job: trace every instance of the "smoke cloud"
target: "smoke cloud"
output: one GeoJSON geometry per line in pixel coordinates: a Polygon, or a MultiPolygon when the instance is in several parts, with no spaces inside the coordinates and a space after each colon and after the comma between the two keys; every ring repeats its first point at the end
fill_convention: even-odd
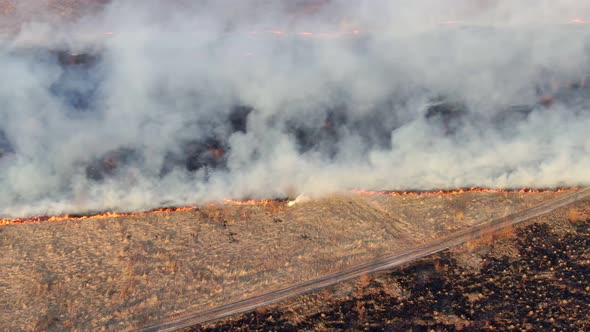
{"type": "MultiPolygon", "coordinates": [[[[590,136],[590,89],[583,86],[590,70],[589,27],[583,20],[590,17],[590,4],[572,0],[469,1],[463,0],[202,1],[115,1],[83,12],[74,20],[62,20],[36,14],[23,21],[18,33],[4,39],[0,55],[0,217],[112,210],[139,210],[175,205],[200,204],[227,198],[273,198],[302,193],[315,196],[356,188],[383,190],[416,190],[476,187],[508,188],[574,186],[590,184],[590,136]],[[551,104],[542,100],[550,94],[554,99],[551,104]],[[75,58],[59,50],[82,54],[75,58]]],[[[21,14],[28,3],[18,1],[21,14]]]]}

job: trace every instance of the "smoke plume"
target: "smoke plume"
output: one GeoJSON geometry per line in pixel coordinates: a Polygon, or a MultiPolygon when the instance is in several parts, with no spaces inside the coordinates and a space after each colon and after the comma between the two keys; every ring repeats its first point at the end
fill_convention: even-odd
{"type": "MultiPolygon", "coordinates": [[[[0,217],[112,210],[139,210],[173,205],[198,204],[229,198],[276,198],[300,193],[315,196],[356,188],[381,190],[444,189],[475,186],[501,188],[576,186],[590,183],[589,90],[584,86],[590,67],[589,32],[590,4],[572,0],[528,0],[508,1],[436,0],[229,1],[116,1],[79,12],[74,20],[36,13],[20,19],[16,34],[6,35],[0,53],[0,217]],[[77,53],[80,64],[67,63],[70,53],[77,53]]],[[[15,16],[24,16],[29,1],[19,2],[15,16]]]]}

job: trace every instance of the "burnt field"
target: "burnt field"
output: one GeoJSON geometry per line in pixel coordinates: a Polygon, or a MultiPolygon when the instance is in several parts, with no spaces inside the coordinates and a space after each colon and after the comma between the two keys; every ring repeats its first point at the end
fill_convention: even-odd
{"type": "MultiPolygon", "coordinates": [[[[508,215],[572,192],[567,190],[560,192],[481,192],[406,194],[349,194],[287,206],[287,202],[251,202],[245,205],[230,204],[202,207],[194,210],[93,219],[77,219],[1,226],[0,231],[0,248],[4,254],[0,260],[0,289],[4,295],[0,306],[5,314],[1,323],[10,329],[39,330],[85,330],[101,328],[116,330],[138,328],[197,313],[333,273],[360,263],[373,261],[381,256],[404,252],[490,219],[508,215]]],[[[586,202],[573,207],[559,210],[540,219],[567,229],[587,214],[586,202]]],[[[306,320],[312,325],[316,318],[310,316],[306,320]]],[[[238,324],[255,324],[250,320],[238,324]]],[[[425,282],[431,278],[424,274],[425,282]]]]}

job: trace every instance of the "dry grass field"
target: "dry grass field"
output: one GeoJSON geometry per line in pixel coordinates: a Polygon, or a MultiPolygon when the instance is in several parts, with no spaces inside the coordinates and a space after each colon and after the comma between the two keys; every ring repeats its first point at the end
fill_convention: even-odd
{"type": "MultiPolygon", "coordinates": [[[[290,206],[280,201],[251,205],[223,204],[203,207],[190,211],[157,213],[123,217],[5,225],[0,227],[0,294],[0,325],[9,330],[126,330],[147,325],[170,318],[201,311],[332,273],[339,270],[389,254],[399,253],[487,220],[520,211],[569,192],[471,192],[444,194],[402,195],[372,194],[346,194],[290,206]]],[[[561,218],[586,219],[587,211],[570,210],[561,212],[561,218]]]]}

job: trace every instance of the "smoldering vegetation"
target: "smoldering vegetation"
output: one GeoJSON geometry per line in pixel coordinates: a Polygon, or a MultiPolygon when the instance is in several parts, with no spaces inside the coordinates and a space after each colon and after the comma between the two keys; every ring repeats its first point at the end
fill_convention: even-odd
{"type": "Polygon", "coordinates": [[[78,213],[91,210],[136,210],[168,205],[204,203],[225,198],[273,198],[303,193],[314,196],[355,188],[398,190],[484,186],[502,188],[576,186],[589,183],[589,117],[590,31],[582,18],[590,16],[590,6],[572,1],[448,1],[452,4],[435,1],[319,1],[283,2],[258,0],[245,2],[217,1],[116,1],[66,24],[35,16],[22,25],[19,33],[1,42],[0,66],[3,83],[0,88],[0,216],[16,216],[50,213],[78,213]]]}

